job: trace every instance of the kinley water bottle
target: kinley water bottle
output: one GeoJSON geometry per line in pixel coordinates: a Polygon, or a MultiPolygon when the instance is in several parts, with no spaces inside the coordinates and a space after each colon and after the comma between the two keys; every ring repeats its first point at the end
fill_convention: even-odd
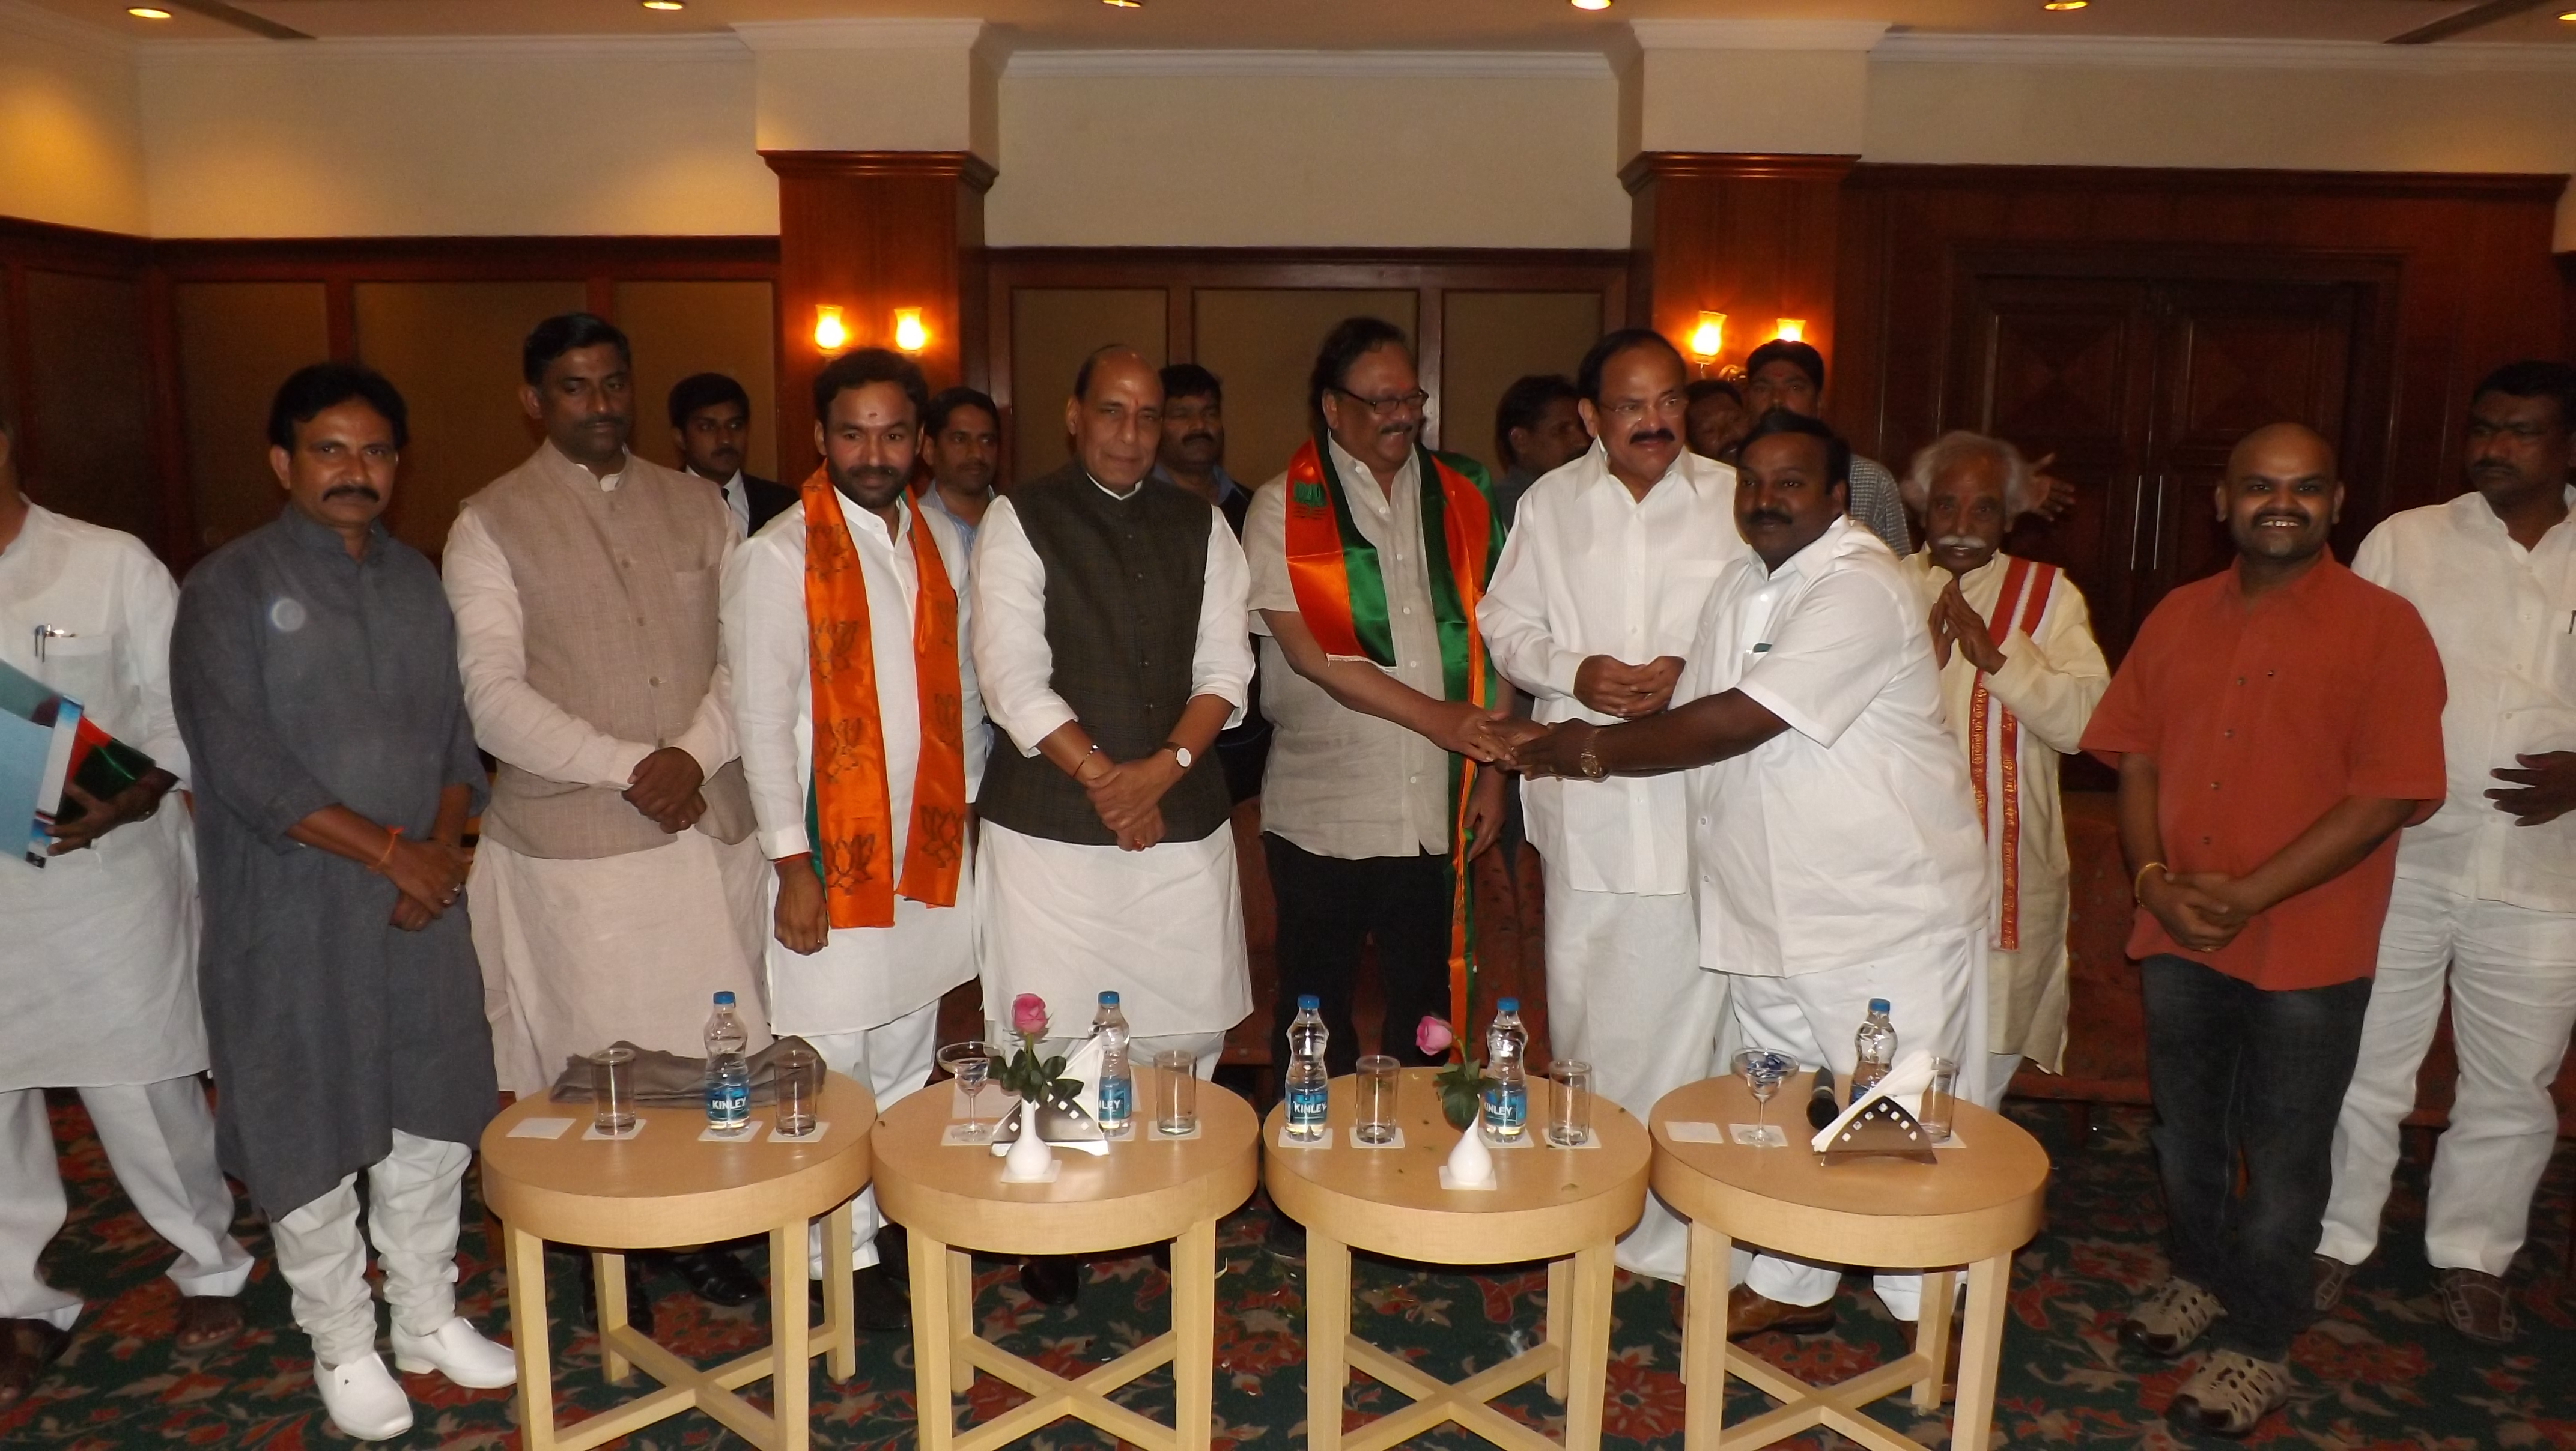
{"type": "Polygon", "coordinates": [[[1890,1019],[1890,1002],[1882,997],[1869,1000],[1867,1016],[1855,1034],[1856,1063],[1851,1087],[1850,1102],[1857,1103],[1888,1072],[1896,1058],[1897,1036],[1890,1019]]]}
{"type": "Polygon", "coordinates": [[[1495,1085],[1485,1091],[1483,1105],[1483,1130],[1488,1143],[1503,1145],[1521,1143],[1527,1131],[1526,1032],[1518,1015],[1517,998],[1499,999],[1498,1010],[1488,1033],[1488,1056],[1485,1072],[1495,1085]]]}
{"type": "Polygon", "coordinates": [[[1113,1135],[1127,1127],[1132,1115],[1133,1082],[1129,1054],[1130,1032],[1117,991],[1101,991],[1091,1034],[1101,1040],[1103,1050],[1098,1075],[1098,1122],[1103,1131],[1113,1135]]]}
{"type": "Polygon", "coordinates": [[[748,1034],[736,1011],[734,994],[728,990],[714,993],[714,1008],[704,1033],[706,1064],[706,1108],[709,1127],[721,1137],[739,1137],[749,1131],[749,1071],[744,1052],[748,1034]]]}
{"type": "Polygon", "coordinates": [[[1298,999],[1298,1013],[1287,1031],[1290,1059],[1285,1076],[1284,1095],[1286,1101],[1285,1134],[1293,1140],[1319,1140],[1327,1133],[1328,1075],[1324,1060],[1328,1032],[1320,1017],[1318,997],[1305,994],[1298,999]]]}

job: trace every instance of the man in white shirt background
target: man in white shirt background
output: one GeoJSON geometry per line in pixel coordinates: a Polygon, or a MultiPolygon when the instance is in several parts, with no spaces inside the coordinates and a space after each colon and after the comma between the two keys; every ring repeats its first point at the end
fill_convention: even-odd
{"type": "MultiPolygon", "coordinates": [[[[523,345],[521,405],[547,436],[527,462],[466,500],[447,540],[441,576],[456,619],[461,670],[478,745],[500,762],[468,887],[475,947],[484,972],[500,1088],[521,1095],[545,1092],[568,1062],[617,1041],[696,1057],[714,991],[734,992],[757,1050],[766,1043],[760,968],[768,935],[767,866],[758,851],[718,649],[719,572],[736,539],[724,503],[705,483],[630,454],[631,354],[623,333],[591,314],[568,314],[540,322],[523,345]]],[[[759,1298],[760,1282],[723,1252],[690,1252],[678,1264],[702,1299],[733,1306],[759,1298]]]]}
{"type": "MultiPolygon", "coordinates": [[[[1822,422],[1776,409],[1759,420],[1740,450],[1734,516],[1750,554],[1731,563],[1708,597],[1672,707],[1653,717],[1605,727],[1571,720],[1516,748],[1514,763],[1534,774],[1585,776],[1687,770],[1702,964],[1728,972],[1736,1027],[1743,1044],[1830,1066],[1841,1084],[1851,1083],[1854,1032],[1874,999],[1888,999],[1901,1050],[1974,1063],[1985,1049],[1982,971],[1988,893],[1985,856],[1963,760],[1942,724],[1937,670],[1915,591],[1890,553],[1845,511],[1847,448],[1822,422]]],[[[1775,1330],[1809,1334],[1831,1327],[1839,1268],[1757,1254],[1728,1301],[1729,1338],[1775,1330]]],[[[1919,1275],[1878,1275],[1875,1288],[1893,1316],[1910,1324],[1919,1312],[1919,1275]]]]}
{"type": "Polygon", "coordinates": [[[107,800],[70,788],[83,813],[58,823],[45,865],[0,860],[0,979],[10,983],[11,1011],[0,1022],[0,1414],[21,1399],[65,1347],[84,1302],[45,1283],[37,1262],[68,1214],[44,1090],[76,1087],[118,1181],[142,1218],[180,1253],[168,1274],[179,1290],[177,1348],[192,1353],[232,1339],[244,1324],[237,1303],[253,1260],[231,1234],[235,1201],[218,1163],[215,1122],[200,1077],[210,1057],[198,999],[195,854],[185,805],[165,800],[189,769],[169,697],[169,639],[179,593],[166,568],[133,536],[74,520],[35,504],[20,491],[11,432],[0,421],[0,662],[81,703],[86,718],[154,760],[154,769],[107,800]]]}
{"type": "MultiPolygon", "coordinates": [[[[987,732],[968,649],[967,551],[953,526],[905,498],[928,390],[917,364],[884,349],[861,349],[832,360],[814,384],[821,467],[796,511],[737,550],[727,566],[722,614],[724,654],[761,850],[775,867],[774,924],[767,960],[771,1031],[804,1038],[832,1069],[866,1083],[882,1107],[924,1086],[933,1062],[940,996],[976,972],[965,808],[981,775],[987,732]],[[853,695],[817,706],[817,684],[847,679],[853,695]],[[874,752],[819,751],[816,742],[870,738],[874,752]],[[869,821],[863,841],[835,840],[836,821],[869,821]],[[828,884],[816,861],[840,861],[849,880],[828,884]],[[815,639],[847,642],[818,663],[809,644],[815,639]]],[[[858,1320],[866,1329],[908,1329],[905,1305],[876,1243],[880,1223],[872,1191],[863,1191],[853,1221],[858,1320]]],[[[816,1240],[814,1272],[835,1272],[816,1240]]]]}
{"type": "Polygon", "coordinates": [[[2359,1054],[2334,1137],[2334,1178],[2316,1263],[2317,1309],[2329,1309],[2376,1244],[2398,1150],[2398,1124],[2415,1104],[2418,1071],[2447,996],[2459,1074],[2448,1127],[2439,1138],[2426,1204],[2426,1254],[2437,1275],[2445,1317],[2464,1337],[2509,1344],[2519,1329],[2504,1278],[2526,1234],[2532,1198],[2556,1141],[2557,1117],[2549,1092],[2576,1021],[2576,526],[2568,517],[2576,496],[2576,368],[2560,362],[2518,362],[2487,376],[2473,394],[2464,453],[2469,493],[2385,519],[2355,553],[2353,572],[2408,599],[2433,635],[2449,691],[2441,720],[2449,791],[2437,813],[2403,832],[2359,1054]]]}
{"type": "Polygon", "coordinates": [[[950,387],[931,398],[921,414],[922,457],[928,465],[930,481],[920,490],[917,501],[925,511],[946,516],[970,550],[995,491],[1000,455],[999,407],[989,395],[970,387],[950,387]]]}
{"type": "MultiPolygon", "coordinates": [[[[1727,563],[1748,553],[1733,521],[1734,470],[1691,453],[1682,441],[1688,372],[1677,349],[1652,330],[1629,329],[1606,336],[1583,359],[1576,381],[1582,423],[1599,441],[1528,489],[1477,618],[1499,671],[1535,699],[1534,719],[1546,726],[1573,719],[1599,725],[1653,715],[1669,703],[1708,592],[1727,563]]],[[[1530,838],[1542,857],[1550,1043],[1555,1057],[1593,1064],[1596,1092],[1642,1118],[1665,1092],[1718,1071],[1715,1042],[1726,1005],[1726,978],[1702,967],[1690,888],[1688,823],[1682,776],[1532,779],[1524,788],[1530,838]]],[[[1685,1225],[1651,1196],[1643,1219],[1617,1249],[1622,1268],[1679,1283],[1688,1268],[1685,1225]]]]}
{"type": "Polygon", "coordinates": [[[737,540],[758,532],[769,520],[796,502],[796,492],[773,481],[748,475],[743,468],[750,424],[750,405],[747,393],[735,379],[721,373],[703,372],[685,377],[671,389],[667,409],[674,435],[674,443],[686,473],[716,485],[734,524],[737,540]]]}

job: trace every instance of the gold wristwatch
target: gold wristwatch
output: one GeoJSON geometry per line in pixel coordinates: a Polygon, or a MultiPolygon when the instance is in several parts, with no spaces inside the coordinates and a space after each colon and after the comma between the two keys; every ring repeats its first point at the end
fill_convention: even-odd
{"type": "Polygon", "coordinates": [[[1576,758],[1577,768],[1585,779],[1597,782],[1603,780],[1608,773],[1605,767],[1596,754],[1594,747],[1598,734],[1597,728],[1594,735],[1587,738],[1586,744],[1576,758]]]}

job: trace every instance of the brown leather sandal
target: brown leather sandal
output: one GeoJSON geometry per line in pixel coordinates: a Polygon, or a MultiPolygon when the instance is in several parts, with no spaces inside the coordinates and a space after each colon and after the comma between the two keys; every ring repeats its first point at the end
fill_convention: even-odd
{"type": "Polygon", "coordinates": [[[183,1296],[180,1301],[174,1345],[181,1353],[192,1353],[228,1343],[242,1332],[245,1323],[236,1298],[228,1296],[183,1296]]]}
{"type": "Polygon", "coordinates": [[[2508,1289],[2500,1278],[2462,1267],[2440,1270],[2436,1285],[2447,1321],[2464,1337],[2488,1345],[2510,1345],[2518,1336],[2518,1325],[2508,1289]]]}

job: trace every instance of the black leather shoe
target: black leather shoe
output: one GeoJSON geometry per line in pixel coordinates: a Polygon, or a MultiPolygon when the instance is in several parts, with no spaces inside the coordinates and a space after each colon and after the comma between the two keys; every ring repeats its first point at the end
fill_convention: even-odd
{"type": "Polygon", "coordinates": [[[1021,1289],[1033,1300],[1046,1306],[1070,1306],[1078,1301],[1082,1272],[1082,1262],[1069,1256],[1031,1256],[1024,1260],[1020,1276],[1021,1289]]]}
{"type": "Polygon", "coordinates": [[[1265,1249],[1274,1257],[1291,1265],[1302,1265],[1305,1257],[1306,1237],[1304,1227],[1273,1207],[1264,1240],[1265,1249]]]}
{"type": "Polygon", "coordinates": [[[881,1226],[875,1237],[880,1265],[887,1277],[896,1283],[908,1287],[910,1282],[909,1247],[908,1234],[902,1226],[888,1223],[881,1226]]]}
{"type": "MultiPolygon", "coordinates": [[[[631,1254],[624,1259],[627,1285],[627,1318],[629,1326],[648,1339],[655,1335],[653,1305],[642,1265],[637,1257],[631,1254]]],[[[578,1255],[580,1267],[581,1297],[580,1322],[588,1328],[597,1330],[597,1286],[593,1259],[587,1252],[578,1255]]]]}
{"type": "Polygon", "coordinates": [[[859,1331],[878,1333],[904,1333],[911,1329],[908,1292],[893,1281],[882,1265],[856,1269],[853,1278],[853,1321],[859,1331]]]}
{"type": "Polygon", "coordinates": [[[739,1308],[761,1299],[766,1291],[763,1283],[729,1252],[717,1245],[672,1255],[671,1265],[695,1294],[709,1304],[725,1308],[739,1308]]]}

